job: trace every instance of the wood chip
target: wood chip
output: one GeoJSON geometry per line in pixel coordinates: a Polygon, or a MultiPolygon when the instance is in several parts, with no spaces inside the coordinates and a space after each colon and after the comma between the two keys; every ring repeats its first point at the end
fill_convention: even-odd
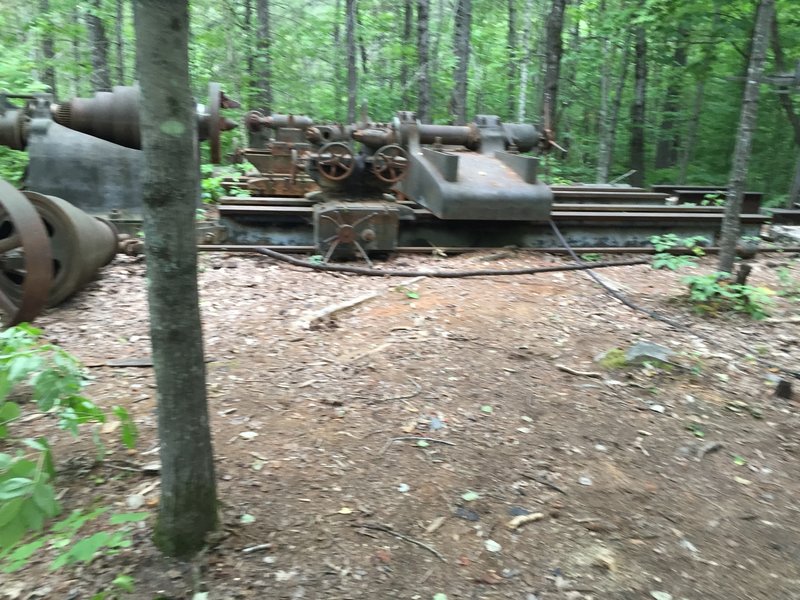
{"type": "Polygon", "coordinates": [[[540,512],[524,515],[520,515],[513,518],[505,524],[508,529],[515,530],[525,524],[541,520],[545,518],[545,514],[540,512]]]}

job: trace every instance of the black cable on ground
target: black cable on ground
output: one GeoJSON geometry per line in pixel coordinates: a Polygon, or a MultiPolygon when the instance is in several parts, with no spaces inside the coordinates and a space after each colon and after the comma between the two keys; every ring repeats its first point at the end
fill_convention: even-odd
{"type": "MultiPolygon", "coordinates": [[[[694,330],[686,324],[675,321],[659,313],[635,304],[620,292],[610,287],[591,271],[592,265],[584,262],[574,251],[563,236],[552,218],[549,223],[554,233],[562,245],[576,264],[586,266],[585,272],[611,296],[632,310],[643,313],[652,318],[690,334],[713,346],[718,342],[694,330]]],[[[769,368],[773,368],[793,377],[800,379],[800,372],[776,365],[758,357],[754,357],[756,361],[769,368]]],[[[748,354],[732,349],[731,351],[743,358],[748,358],[748,354]]]]}
{"type": "Polygon", "coordinates": [[[255,252],[292,265],[319,271],[349,273],[358,275],[375,276],[415,277],[456,278],[533,274],[551,272],[587,270],[591,269],[648,264],[651,261],[639,259],[626,261],[596,263],[589,264],[583,263],[572,265],[563,265],[548,267],[538,267],[503,270],[440,271],[420,271],[388,270],[342,265],[335,265],[324,263],[312,263],[305,260],[301,260],[267,248],[256,248],[255,252]]]}

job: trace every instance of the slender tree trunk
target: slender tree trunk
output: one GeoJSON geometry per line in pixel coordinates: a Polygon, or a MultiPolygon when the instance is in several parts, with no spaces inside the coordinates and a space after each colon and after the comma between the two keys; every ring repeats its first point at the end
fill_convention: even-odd
{"type": "Polygon", "coordinates": [[[678,33],[673,59],[672,69],[669,75],[669,81],[666,92],[666,97],[659,135],[659,139],[656,145],[655,168],[660,169],[669,168],[676,165],[678,158],[678,150],[680,146],[679,130],[676,126],[676,120],[679,116],[680,100],[683,87],[681,83],[684,74],[687,61],[687,41],[688,33],[685,26],[679,26],[678,33]]]}
{"type": "MultiPolygon", "coordinates": [[[[608,111],[609,107],[611,78],[610,59],[610,42],[607,33],[601,40],[602,62],[600,72],[600,104],[598,114],[599,131],[598,136],[598,156],[596,178],[596,183],[606,183],[608,179],[608,161],[602,158],[607,157],[609,144],[608,133],[609,126],[608,119],[608,111]]],[[[606,13],[607,5],[606,0],[601,0],[599,7],[599,19],[606,13]]]]}
{"type": "Polygon", "coordinates": [[[429,123],[431,116],[431,98],[430,65],[429,11],[430,7],[429,0],[417,0],[417,43],[418,65],[418,101],[417,118],[424,123],[429,123]]]}
{"type": "Polygon", "coordinates": [[[362,73],[367,74],[368,72],[368,58],[366,48],[363,37],[363,27],[360,15],[358,3],[356,1],[355,9],[356,31],[356,37],[359,54],[361,61],[362,73]]]}
{"type": "MultiPolygon", "coordinates": [[[[77,67],[81,62],[81,57],[80,38],[77,36],[73,36],[71,44],[72,56],[73,64],[77,67]]],[[[80,69],[76,68],[75,67],[72,79],[72,95],[76,97],[80,96],[82,90],[80,69]]],[[[77,8],[73,8],[71,15],[73,23],[76,26],[76,30],[80,31],[80,20],[81,22],[80,14],[77,8]]]]}
{"type": "Polygon", "coordinates": [[[754,131],[756,126],[759,92],[759,82],[761,78],[769,40],[774,8],[774,0],[761,0],[757,10],[756,24],[754,29],[739,126],[731,173],[728,184],[728,191],[722,228],[718,271],[732,273],[740,230],[740,214],[746,182],[754,131]]]}
{"type": "Polygon", "coordinates": [[[634,172],[630,178],[631,185],[642,187],[645,182],[645,125],[646,103],[647,65],[647,42],[644,27],[638,26],[635,32],[635,72],[634,97],[631,109],[630,167],[634,172]]]}
{"type": "MultiPolygon", "coordinates": [[[[795,146],[799,153],[797,166],[790,185],[789,194],[786,201],[786,208],[793,208],[795,203],[800,201],[800,117],[795,110],[793,100],[789,89],[782,89],[777,95],[779,101],[793,130],[793,138],[795,146]]],[[[773,51],[775,67],[779,72],[787,72],[788,70],[780,38],[777,13],[773,18],[771,25],[771,44],[773,51]]]]}
{"type": "Polygon", "coordinates": [[[786,208],[790,208],[800,207],[800,146],[797,149],[797,156],[794,173],[791,184],[789,194],[787,199],[786,208]]]}
{"type": "Polygon", "coordinates": [[[269,0],[256,0],[257,39],[256,44],[257,51],[254,62],[255,68],[255,87],[257,88],[256,103],[266,115],[271,113],[273,100],[271,82],[272,77],[270,5],[269,0]]]}
{"type": "Polygon", "coordinates": [[[507,98],[507,118],[511,119],[514,114],[516,94],[519,83],[519,55],[517,25],[517,0],[508,0],[508,22],[507,45],[507,88],[506,92],[507,98]]]}
{"type": "Polygon", "coordinates": [[[542,111],[544,127],[549,136],[555,131],[558,108],[558,93],[560,76],[561,60],[563,52],[562,37],[566,0],[552,0],[551,9],[546,22],[545,51],[545,65],[542,102],[542,111]]]}
{"type": "Polygon", "coordinates": [[[123,31],[124,25],[124,0],[116,0],[115,42],[116,74],[116,84],[121,86],[125,85],[125,60],[123,31]]]}
{"type": "Polygon", "coordinates": [[[356,121],[357,85],[357,53],[355,33],[356,17],[356,0],[346,0],[346,42],[347,64],[348,98],[347,122],[352,123],[356,121]]]}
{"type": "Polygon", "coordinates": [[[451,98],[451,117],[456,125],[464,125],[467,121],[468,70],[470,57],[471,18],[472,9],[470,0],[457,0],[454,30],[454,53],[456,57],[456,65],[454,75],[454,86],[451,98]]]}
{"type": "MultiPolygon", "coordinates": [[[[687,181],[689,165],[693,159],[698,137],[701,116],[704,102],[706,82],[708,78],[715,55],[713,44],[703,49],[703,57],[695,89],[695,98],[692,113],[687,127],[686,142],[680,157],[680,167],[678,183],[683,184],[687,181]]],[[[711,28],[711,38],[716,39],[720,18],[720,1],[716,0],[714,4],[714,13],[711,28]]]]}
{"type": "Polygon", "coordinates": [[[529,78],[529,64],[531,60],[532,44],[531,40],[532,34],[532,30],[533,10],[534,0],[526,0],[524,11],[524,24],[522,40],[522,58],[520,68],[520,75],[519,88],[517,96],[517,121],[522,123],[526,120],[527,97],[529,78]]]}
{"type": "Polygon", "coordinates": [[[187,0],[135,0],[136,47],[140,65],[142,146],[144,159],[143,180],[143,211],[146,248],[152,353],[157,387],[161,470],[161,495],[154,539],[159,548],[168,555],[186,557],[193,555],[205,545],[206,534],[214,530],[218,523],[215,475],[205,387],[205,369],[197,281],[197,258],[195,226],[198,180],[195,109],[191,94],[188,66],[189,17],[187,0]]]}
{"type": "Polygon", "coordinates": [[[614,97],[612,102],[608,128],[607,133],[608,138],[607,149],[607,154],[603,158],[606,166],[605,169],[606,177],[608,177],[613,160],[616,143],[616,133],[622,105],[623,96],[631,61],[630,58],[632,35],[629,34],[624,46],[621,62],[621,71],[614,97]]]}
{"type": "Polygon", "coordinates": [[[402,38],[402,44],[403,50],[401,59],[400,78],[402,89],[401,101],[403,110],[409,110],[411,106],[411,97],[410,92],[411,84],[409,76],[409,62],[408,49],[412,46],[413,24],[413,0],[404,0],[404,24],[402,38]]]}
{"type": "Polygon", "coordinates": [[[91,52],[92,68],[91,83],[94,91],[111,91],[110,71],[108,61],[108,40],[101,14],[102,6],[102,0],[92,0],[86,15],[91,52]]]}
{"type": "MultiPolygon", "coordinates": [[[[44,67],[42,73],[42,82],[49,87],[50,93],[57,98],[57,89],[55,68],[53,63],[55,56],[53,33],[49,30],[43,34],[41,38],[41,49],[44,62],[44,67]]],[[[46,16],[48,25],[50,25],[50,17],[49,13],[50,9],[49,0],[39,0],[39,13],[46,16]]]]}

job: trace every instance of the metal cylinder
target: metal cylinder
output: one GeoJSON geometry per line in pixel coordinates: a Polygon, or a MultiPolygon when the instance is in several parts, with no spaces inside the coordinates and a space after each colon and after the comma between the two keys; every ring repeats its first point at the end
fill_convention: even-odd
{"type": "Polygon", "coordinates": [[[92,217],[60,198],[25,190],[24,194],[34,207],[45,225],[50,242],[53,264],[53,280],[47,302],[47,306],[54,306],[60,303],[80,289],[93,279],[100,268],[111,262],[116,254],[118,247],[118,237],[116,229],[111,223],[92,217]]]}
{"type": "Polygon", "coordinates": [[[455,126],[424,124],[420,124],[419,129],[420,143],[425,144],[433,144],[438,140],[445,145],[462,145],[472,149],[476,148],[480,142],[480,137],[476,127],[474,125],[466,126],[455,126]]]}
{"type": "Polygon", "coordinates": [[[314,122],[310,117],[298,115],[286,114],[272,114],[266,117],[258,111],[252,111],[245,116],[245,125],[252,131],[256,131],[262,128],[270,128],[275,129],[287,127],[302,129],[307,129],[313,126],[314,122]]]}
{"type": "Polygon", "coordinates": [[[22,109],[6,109],[0,113],[0,145],[6,146],[15,150],[25,150],[27,143],[27,127],[28,119],[22,109]]]}
{"type": "Polygon", "coordinates": [[[71,129],[127,147],[137,149],[141,147],[139,120],[139,88],[134,86],[115,86],[112,92],[97,92],[93,98],[74,98],[56,107],[53,119],[58,123],[71,129]]]}

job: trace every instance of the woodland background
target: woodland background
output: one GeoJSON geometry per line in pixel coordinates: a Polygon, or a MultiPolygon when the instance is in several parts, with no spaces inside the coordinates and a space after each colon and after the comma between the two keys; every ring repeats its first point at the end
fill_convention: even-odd
{"type": "MultiPolygon", "coordinates": [[[[219,81],[229,95],[242,101],[243,108],[307,114],[318,120],[351,121],[366,102],[371,120],[389,121],[397,110],[414,109],[425,122],[457,123],[478,113],[499,114],[504,121],[548,122],[558,143],[569,150],[547,158],[551,179],[589,182],[610,180],[636,168],[638,172],[626,181],[636,184],[666,182],[725,185],[730,170],[757,3],[751,0],[286,0],[197,0],[192,3],[191,71],[197,100],[204,102],[208,81],[219,81]]],[[[0,89],[13,93],[52,91],[58,99],[90,95],[96,90],[133,83],[136,77],[132,7],[124,0],[4,0],[0,9],[0,89]]],[[[800,126],[797,94],[764,84],[747,187],[765,192],[773,204],[785,203],[795,170],[800,168],[800,126]]],[[[766,73],[793,71],[800,56],[800,4],[795,0],[778,0],[766,73]]],[[[25,155],[0,147],[0,175],[15,180],[24,168],[25,155]]],[[[242,128],[228,135],[229,147],[246,145],[242,128]]]]}

